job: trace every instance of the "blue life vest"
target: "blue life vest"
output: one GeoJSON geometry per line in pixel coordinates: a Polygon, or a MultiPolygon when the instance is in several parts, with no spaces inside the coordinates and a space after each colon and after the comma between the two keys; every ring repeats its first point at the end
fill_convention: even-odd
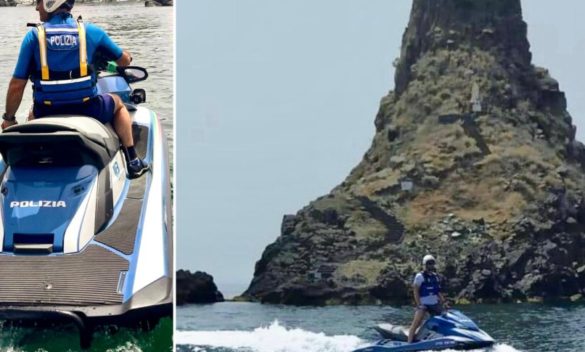
{"type": "Polygon", "coordinates": [[[32,77],[33,83],[33,98],[36,104],[54,105],[77,104],[89,100],[97,95],[96,76],[92,69],[88,66],[87,53],[87,44],[84,23],[80,19],[74,24],[63,23],[57,24],[46,23],[37,25],[37,33],[40,55],[40,70],[34,73],[32,77]]]}
{"type": "Polygon", "coordinates": [[[422,273],[424,280],[420,287],[419,293],[421,297],[436,296],[440,293],[441,289],[440,284],[440,280],[437,274],[433,273],[428,273],[423,271],[422,273]]]}

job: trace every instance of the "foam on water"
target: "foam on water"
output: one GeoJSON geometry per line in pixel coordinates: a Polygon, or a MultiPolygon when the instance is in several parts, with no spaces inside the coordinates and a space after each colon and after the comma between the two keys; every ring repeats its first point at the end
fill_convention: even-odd
{"type": "Polygon", "coordinates": [[[106,352],[142,352],[142,349],[138,346],[131,342],[126,342],[126,343],[120,346],[106,350],[106,352]]]}
{"type": "Polygon", "coordinates": [[[520,351],[511,346],[503,344],[497,344],[494,348],[493,350],[496,352],[520,352],[520,351]]]}
{"type": "Polygon", "coordinates": [[[178,345],[189,345],[251,350],[255,352],[328,352],[351,351],[366,342],[355,336],[343,335],[328,336],[323,333],[310,332],[299,328],[287,328],[280,325],[277,320],[267,327],[259,327],[252,331],[176,331],[175,338],[178,345]]]}
{"type": "MultiPolygon", "coordinates": [[[[304,330],[300,328],[287,328],[274,321],[270,326],[257,328],[252,331],[242,331],[238,330],[226,331],[178,331],[174,334],[177,345],[185,345],[194,346],[258,352],[350,352],[360,347],[367,346],[370,342],[351,335],[335,335],[331,336],[304,330]]],[[[509,345],[498,344],[489,351],[496,352],[519,352],[509,345]]],[[[206,349],[196,348],[191,351],[206,351],[206,349]]]]}

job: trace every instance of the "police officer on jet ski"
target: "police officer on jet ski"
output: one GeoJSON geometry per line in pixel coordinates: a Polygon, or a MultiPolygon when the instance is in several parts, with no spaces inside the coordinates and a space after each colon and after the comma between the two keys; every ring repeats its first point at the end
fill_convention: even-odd
{"type": "Polygon", "coordinates": [[[74,5],[75,0],[36,0],[36,8],[43,23],[27,33],[22,44],[17,64],[8,88],[5,111],[3,118],[2,129],[16,124],[15,115],[21,102],[28,78],[33,82],[33,97],[34,103],[32,117],[37,118],[62,114],[83,115],[92,117],[103,123],[111,123],[119,137],[124,148],[128,167],[128,178],[137,178],[149,170],[149,166],[137,156],[132,135],[132,122],[128,111],[120,98],[114,94],[97,94],[97,75],[92,66],[95,54],[99,51],[107,57],[114,58],[120,67],[128,66],[132,60],[130,54],[118,47],[102,29],[92,24],[73,19],[70,12],[74,5]]]}
{"type": "Polygon", "coordinates": [[[443,306],[446,302],[441,292],[441,285],[439,276],[436,273],[436,259],[429,254],[424,256],[423,261],[423,266],[424,270],[416,274],[413,284],[413,289],[416,305],[416,309],[413,321],[410,328],[408,338],[409,343],[413,342],[415,334],[422,322],[427,312],[433,315],[437,315],[441,314],[443,310],[443,306]]]}

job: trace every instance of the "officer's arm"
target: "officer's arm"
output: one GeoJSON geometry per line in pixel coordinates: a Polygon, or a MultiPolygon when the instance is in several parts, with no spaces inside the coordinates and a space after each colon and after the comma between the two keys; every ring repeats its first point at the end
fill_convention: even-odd
{"type": "Polygon", "coordinates": [[[413,292],[415,300],[416,305],[417,307],[421,306],[420,295],[420,286],[413,284],[413,292]]]}
{"type": "Polygon", "coordinates": [[[443,294],[443,284],[442,286],[443,278],[441,277],[439,277],[439,283],[438,281],[439,289],[438,296],[440,300],[440,304],[443,306],[447,306],[447,302],[448,303],[443,294]]]}
{"type": "Polygon", "coordinates": [[[110,57],[115,60],[116,64],[121,67],[124,67],[130,65],[132,58],[130,54],[126,51],[119,47],[108,35],[103,29],[92,24],[88,23],[86,26],[88,33],[92,36],[99,38],[97,45],[99,49],[105,51],[106,57],[110,57]]]}
{"type": "Polygon", "coordinates": [[[28,80],[13,77],[10,82],[7,93],[5,109],[6,115],[10,117],[15,115],[20,105],[25,89],[28,80]]]}
{"type": "Polygon", "coordinates": [[[446,298],[445,297],[442,292],[439,292],[439,297],[441,306],[445,309],[447,310],[450,309],[450,305],[446,298]]]}
{"type": "Polygon", "coordinates": [[[124,67],[129,66],[132,60],[132,58],[130,54],[126,51],[123,51],[123,52],[120,58],[116,60],[116,64],[121,67],[124,67]]]}
{"type": "MultiPolygon", "coordinates": [[[[8,118],[14,116],[19,108],[31,69],[33,61],[33,57],[34,43],[36,43],[35,28],[26,34],[22,42],[17,63],[11,80],[8,87],[6,98],[5,112],[8,118]]],[[[8,123],[3,123],[3,127],[5,127],[8,123]]]]}

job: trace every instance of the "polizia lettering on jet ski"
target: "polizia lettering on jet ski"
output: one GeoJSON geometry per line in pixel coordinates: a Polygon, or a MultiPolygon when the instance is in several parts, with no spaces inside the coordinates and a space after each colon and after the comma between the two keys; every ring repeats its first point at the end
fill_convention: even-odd
{"type": "Polygon", "coordinates": [[[56,201],[42,200],[34,201],[31,200],[27,201],[13,201],[9,204],[11,208],[15,208],[22,207],[20,208],[37,207],[44,207],[51,208],[49,207],[60,208],[66,208],[67,206],[65,201],[56,201]]]}

